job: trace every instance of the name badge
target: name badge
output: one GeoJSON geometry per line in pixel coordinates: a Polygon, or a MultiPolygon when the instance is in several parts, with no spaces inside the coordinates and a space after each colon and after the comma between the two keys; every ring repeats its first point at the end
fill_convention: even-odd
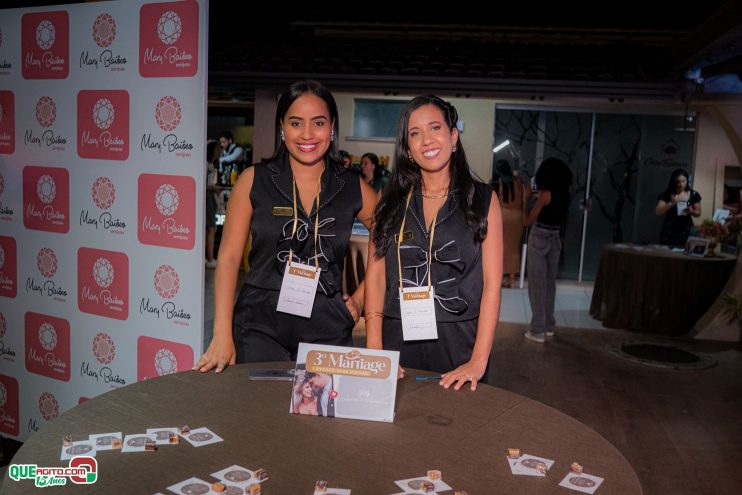
{"type": "Polygon", "coordinates": [[[426,287],[419,287],[399,289],[400,307],[404,341],[425,340],[438,339],[434,302],[435,300],[434,293],[434,289],[426,287]]]}
{"type": "Polygon", "coordinates": [[[689,206],[688,207],[688,202],[683,201],[679,201],[681,202],[676,203],[677,211],[677,215],[679,216],[683,216],[685,211],[689,206]]]}
{"type": "Polygon", "coordinates": [[[286,216],[290,217],[293,216],[293,211],[292,207],[284,207],[274,206],[273,209],[273,216],[286,216]]]}
{"type": "Polygon", "coordinates": [[[292,262],[290,266],[287,262],[283,278],[277,306],[277,311],[295,315],[307,318],[311,317],[314,302],[321,271],[319,267],[292,262]]]}
{"type": "Polygon", "coordinates": [[[395,243],[400,244],[398,243],[403,242],[413,239],[413,235],[412,231],[405,231],[402,235],[402,239],[400,242],[399,237],[399,234],[395,234],[395,243]]]}

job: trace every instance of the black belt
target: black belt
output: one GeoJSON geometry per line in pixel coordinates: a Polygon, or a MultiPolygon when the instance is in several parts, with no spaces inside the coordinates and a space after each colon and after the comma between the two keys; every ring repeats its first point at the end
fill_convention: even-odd
{"type": "Polygon", "coordinates": [[[548,225],[538,222],[536,224],[537,227],[548,230],[555,231],[559,231],[560,229],[560,227],[558,226],[554,226],[548,225]]]}

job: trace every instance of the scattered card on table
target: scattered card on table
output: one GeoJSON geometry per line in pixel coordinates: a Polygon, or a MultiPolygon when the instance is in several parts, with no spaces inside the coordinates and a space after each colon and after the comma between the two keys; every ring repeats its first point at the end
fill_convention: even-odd
{"type": "Polygon", "coordinates": [[[603,478],[583,473],[576,473],[570,472],[565,477],[558,485],[564,487],[577,491],[591,494],[594,493],[604,480],[603,478]]]}
{"type": "Polygon", "coordinates": [[[106,450],[122,449],[123,437],[121,432],[116,432],[112,433],[108,433],[89,435],[89,441],[93,442],[97,451],[106,450]]]}
{"type": "Polygon", "coordinates": [[[69,460],[76,456],[86,455],[87,456],[96,456],[96,450],[95,443],[88,440],[84,440],[82,441],[77,441],[66,447],[63,444],[61,452],[60,460],[69,460]]]}
{"type": "MultiPolygon", "coordinates": [[[[348,489],[334,488],[329,487],[323,492],[319,492],[315,490],[313,495],[350,495],[352,490],[348,489]]],[[[429,495],[431,494],[426,494],[429,495]]]]}
{"type": "Polygon", "coordinates": [[[182,435],[188,442],[195,447],[198,447],[215,443],[221,442],[224,440],[206,427],[194,429],[187,434],[182,435]]]}
{"type": "Polygon", "coordinates": [[[394,482],[406,492],[413,492],[417,491],[429,494],[432,492],[427,491],[432,484],[434,492],[439,492],[451,490],[453,489],[440,479],[436,480],[432,480],[427,477],[419,477],[394,482]]]}
{"type": "Polygon", "coordinates": [[[155,438],[155,443],[158,445],[179,444],[179,429],[176,427],[171,427],[169,428],[148,428],[146,431],[147,435],[155,438]]]}
{"type": "Polygon", "coordinates": [[[155,439],[153,435],[141,434],[132,434],[130,435],[126,435],[123,442],[122,452],[143,452],[152,450],[150,446],[155,446],[155,439]]]}
{"type": "Polygon", "coordinates": [[[210,488],[212,484],[195,477],[194,477],[189,479],[168,487],[168,490],[179,495],[187,494],[210,495],[221,495],[210,488]]]}
{"type": "Polygon", "coordinates": [[[523,454],[517,459],[506,457],[511,469],[512,475],[521,475],[545,477],[547,471],[551,468],[555,461],[527,454],[523,454]]]}
{"type": "Polygon", "coordinates": [[[238,465],[234,465],[219,471],[211,474],[212,477],[225,481],[243,488],[243,489],[253,484],[262,482],[256,478],[251,470],[238,465]]]}

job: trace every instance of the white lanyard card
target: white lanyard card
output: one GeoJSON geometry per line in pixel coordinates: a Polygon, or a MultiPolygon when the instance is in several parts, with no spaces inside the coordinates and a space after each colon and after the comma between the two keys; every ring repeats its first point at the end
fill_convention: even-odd
{"type": "Polygon", "coordinates": [[[291,314],[307,318],[311,317],[315,297],[320,276],[321,268],[294,262],[287,263],[282,283],[277,306],[277,311],[291,314]]]}
{"type": "Polygon", "coordinates": [[[404,341],[427,340],[433,340],[438,338],[434,302],[435,300],[433,287],[423,286],[425,287],[418,287],[399,289],[400,307],[404,341]]]}

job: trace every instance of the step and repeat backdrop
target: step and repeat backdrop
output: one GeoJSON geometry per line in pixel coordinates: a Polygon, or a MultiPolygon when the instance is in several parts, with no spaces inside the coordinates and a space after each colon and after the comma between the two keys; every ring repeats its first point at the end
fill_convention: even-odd
{"type": "Polygon", "coordinates": [[[204,175],[208,1],[147,2],[139,0],[124,0],[38,8],[0,10],[0,435],[22,440],[64,411],[89,398],[136,381],[189,369],[203,350],[203,293],[204,175]]]}

